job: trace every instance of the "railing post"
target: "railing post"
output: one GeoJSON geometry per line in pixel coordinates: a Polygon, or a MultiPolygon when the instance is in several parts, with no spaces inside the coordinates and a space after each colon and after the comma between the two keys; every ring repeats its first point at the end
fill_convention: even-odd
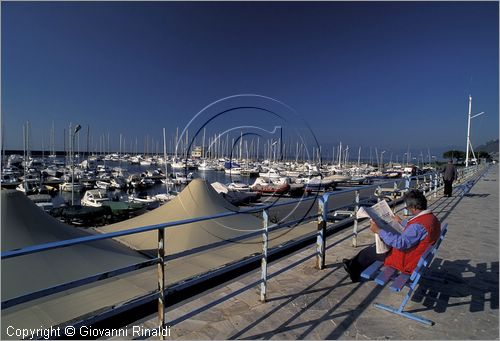
{"type": "MultiPolygon", "coordinates": [[[[410,179],[411,179],[410,177],[406,177],[405,182],[405,192],[406,194],[409,190],[410,186],[410,179]]],[[[407,216],[409,215],[409,212],[405,205],[404,211],[404,215],[407,216]]]]}
{"type": "Polygon", "coordinates": [[[437,196],[437,192],[438,180],[438,174],[436,171],[434,174],[434,179],[433,177],[434,183],[434,187],[433,191],[434,193],[434,198],[438,197],[437,196]]]}
{"type": "Polygon", "coordinates": [[[393,212],[394,214],[396,210],[396,192],[398,187],[397,185],[397,181],[394,181],[394,183],[392,195],[393,212]]]}
{"type": "Polygon", "coordinates": [[[264,227],[262,235],[262,252],[261,265],[261,269],[260,302],[266,302],[267,286],[267,266],[268,244],[268,237],[269,217],[269,213],[267,209],[263,209],[263,227],[264,227]]]}
{"type": "Polygon", "coordinates": [[[164,340],[164,336],[162,331],[165,325],[165,268],[164,258],[165,256],[165,229],[161,227],[158,231],[158,253],[157,251],[158,259],[157,269],[158,275],[158,316],[159,332],[159,336],[160,340],[164,340]]]}
{"type": "Polygon", "coordinates": [[[317,242],[316,246],[317,250],[316,257],[316,265],[317,269],[324,269],[325,265],[326,233],[327,216],[328,208],[328,195],[323,196],[319,197],[318,206],[318,221],[317,242]]]}
{"type": "Polygon", "coordinates": [[[360,198],[360,194],[359,190],[356,190],[355,193],[355,199],[354,218],[353,232],[352,245],[353,247],[357,247],[358,224],[358,220],[357,215],[359,208],[360,198]]]}

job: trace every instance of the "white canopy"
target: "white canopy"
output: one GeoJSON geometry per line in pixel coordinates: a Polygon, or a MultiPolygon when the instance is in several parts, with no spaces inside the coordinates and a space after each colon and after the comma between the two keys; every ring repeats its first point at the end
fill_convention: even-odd
{"type": "MultiPolygon", "coordinates": [[[[195,179],[174,199],[162,206],[152,211],[126,221],[102,227],[96,228],[99,232],[111,232],[129,229],[137,227],[157,224],[228,212],[237,212],[239,208],[229,203],[223,198],[205,181],[201,179],[195,179]]],[[[181,225],[177,227],[167,228],[166,239],[166,253],[171,254],[239,236],[262,228],[261,220],[249,214],[240,214],[234,216],[181,225]]],[[[154,231],[116,238],[132,248],[156,255],[157,243],[157,232],[154,231]]]]}

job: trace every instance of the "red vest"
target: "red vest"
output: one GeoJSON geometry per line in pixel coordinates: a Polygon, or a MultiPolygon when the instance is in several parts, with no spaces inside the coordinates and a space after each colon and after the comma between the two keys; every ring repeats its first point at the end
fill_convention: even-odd
{"type": "Polygon", "coordinates": [[[417,223],[423,226],[427,232],[427,236],[415,246],[409,249],[402,251],[395,248],[392,248],[385,260],[383,264],[395,268],[404,273],[411,274],[416,267],[420,258],[430,245],[434,244],[438,239],[440,235],[441,229],[439,220],[437,219],[435,215],[429,212],[429,213],[421,215],[411,219],[408,223],[407,226],[414,223],[417,223]]]}

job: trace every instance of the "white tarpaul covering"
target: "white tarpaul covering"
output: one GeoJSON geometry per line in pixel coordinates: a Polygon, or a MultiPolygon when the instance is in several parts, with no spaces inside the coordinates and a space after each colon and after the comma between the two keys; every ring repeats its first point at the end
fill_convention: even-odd
{"type": "MultiPolygon", "coordinates": [[[[175,198],[159,208],[129,220],[106,226],[97,228],[101,232],[114,232],[138,227],[211,215],[219,213],[239,211],[238,207],[232,205],[223,198],[205,181],[201,179],[195,179],[175,198]]],[[[198,246],[206,245],[242,235],[262,228],[261,220],[249,214],[242,214],[234,216],[182,225],[166,229],[166,253],[171,254],[191,249],[198,246]]],[[[154,231],[116,238],[132,248],[156,255],[158,240],[156,231],[154,231]]]]}
{"type": "MultiPolygon", "coordinates": [[[[1,260],[1,285],[2,301],[28,293],[53,286],[144,261],[146,257],[111,240],[105,240],[88,244],[78,245],[9,259],[1,260]]],[[[140,287],[121,278],[115,278],[74,289],[2,310],[2,340],[6,337],[6,326],[13,325],[20,328],[27,327],[38,328],[42,326],[47,327],[68,321],[108,306],[112,306],[148,292],[151,288],[140,287]]],[[[50,242],[66,240],[90,235],[89,233],[64,224],[45,213],[21,192],[1,190],[1,252],[18,248],[50,242]]]]}
{"type": "MultiPolygon", "coordinates": [[[[145,260],[145,257],[111,240],[105,240],[97,242],[89,243],[3,260],[1,269],[2,275],[1,284],[2,300],[12,298],[24,293],[89,276],[101,272],[107,271],[145,260]]],[[[1,190],[1,250],[6,251],[33,245],[82,237],[92,234],[67,225],[45,213],[20,192],[1,190]]]]}

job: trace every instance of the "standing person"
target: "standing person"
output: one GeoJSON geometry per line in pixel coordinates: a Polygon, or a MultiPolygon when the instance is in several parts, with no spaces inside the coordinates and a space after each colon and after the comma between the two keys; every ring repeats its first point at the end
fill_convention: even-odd
{"type": "Polygon", "coordinates": [[[451,197],[452,195],[452,185],[453,181],[457,179],[457,173],[456,168],[453,164],[452,160],[449,160],[447,166],[446,164],[442,171],[444,183],[444,196],[451,197]]]}
{"type": "Polygon", "coordinates": [[[404,273],[411,274],[415,268],[421,256],[427,249],[431,245],[437,241],[441,232],[440,223],[436,216],[429,210],[427,210],[427,200],[424,194],[417,190],[410,190],[405,194],[404,199],[407,208],[414,217],[405,222],[397,216],[393,218],[405,228],[401,234],[381,230],[372,219],[370,228],[373,233],[377,233],[385,244],[393,248],[385,254],[377,254],[376,249],[374,244],[360,251],[356,256],[351,259],[343,259],[343,267],[349,275],[352,282],[359,282],[362,271],[372,264],[375,260],[383,261],[385,265],[391,266],[404,273]]]}

